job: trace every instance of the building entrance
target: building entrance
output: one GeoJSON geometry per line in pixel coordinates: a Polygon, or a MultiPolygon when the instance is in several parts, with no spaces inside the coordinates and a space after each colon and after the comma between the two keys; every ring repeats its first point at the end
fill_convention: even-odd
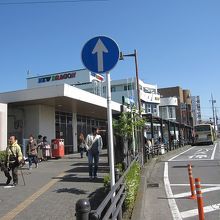
{"type": "Polygon", "coordinates": [[[56,138],[59,138],[64,139],[65,154],[69,154],[73,153],[73,134],[72,117],[72,113],[69,113],[56,111],[55,114],[55,124],[56,134],[56,138]]]}

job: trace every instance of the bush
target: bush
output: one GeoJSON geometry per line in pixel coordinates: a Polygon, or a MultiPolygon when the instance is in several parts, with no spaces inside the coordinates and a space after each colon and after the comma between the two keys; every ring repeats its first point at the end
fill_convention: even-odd
{"type": "Polygon", "coordinates": [[[129,212],[131,212],[134,206],[137,194],[138,189],[140,182],[140,174],[141,168],[139,163],[137,162],[136,161],[129,171],[125,178],[126,186],[126,192],[127,192],[125,200],[125,209],[129,212]]]}
{"type": "Polygon", "coordinates": [[[104,184],[105,192],[108,192],[110,189],[110,175],[106,175],[105,177],[104,175],[104,181],[103,179],[104,184]]]}
{"type": "MultiPolygon", "coordinates": [[[[128,215],[131,215],[135,202],[140,182],[140,176],[141,168],[139,163],[137,162],[135,162],[125,177],[126,193],[125,204],[124,208],[126,213],[127,211],[128,215]]],[[[104,177],[104,186],[106,191],[109,191],[110,189],[110,175],[108,175],[104,177]]],[[[118,164],[117,167],[121,172],[122,170],[122,168],[120,164],[118,164]]]]}
{"type": "Polygon", "coordinates": [[[4,151],[0,151],[0,161],[4,161],[5,160],[6,152],[4,151]]]}

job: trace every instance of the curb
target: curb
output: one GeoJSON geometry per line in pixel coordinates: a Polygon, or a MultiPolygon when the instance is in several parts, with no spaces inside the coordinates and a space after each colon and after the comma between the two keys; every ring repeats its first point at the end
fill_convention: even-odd
{"type": "Polygon", "coordinates": [[[141,210],[144,210],[145,206],[145,194],[147,186],[147,180],[149,177],[153,168],[158,161],[158,158],[152,158],[151,161],[144,165],[144,166],[142,169],[141,176],[140,187],[139,187],[137,195],[136,200],[132,214],[131,220],[144,219],[143,213],[145,213],[141,210]]]}

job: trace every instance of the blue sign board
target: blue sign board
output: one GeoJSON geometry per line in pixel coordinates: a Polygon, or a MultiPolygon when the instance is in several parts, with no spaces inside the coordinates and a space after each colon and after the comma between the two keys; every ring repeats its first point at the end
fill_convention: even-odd
{"type": "Polygon", "coordinates": [[[103,36],[98,36],[89,40],[84,46],[82,50],[81,58],[84,65],[89,71],[97,73],[104,73],[110,71],[117,63],[119,59],[119,50],[118,46],[115,41],[110,38],[103,36]]]}

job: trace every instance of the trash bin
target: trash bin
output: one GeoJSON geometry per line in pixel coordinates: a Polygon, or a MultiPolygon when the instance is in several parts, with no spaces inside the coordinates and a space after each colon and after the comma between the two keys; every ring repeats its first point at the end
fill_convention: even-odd
{"type": "Polygon", "coordinates": [[[64,139],[52,139],[51,141],[52,157],[58,158],[62,158],[64,155],[64,139]]]}

